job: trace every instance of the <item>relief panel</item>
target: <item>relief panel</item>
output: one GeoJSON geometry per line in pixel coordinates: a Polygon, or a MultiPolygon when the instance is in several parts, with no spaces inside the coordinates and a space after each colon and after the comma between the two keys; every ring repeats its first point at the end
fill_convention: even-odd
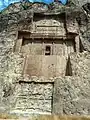
{"type": "Polygon", "coordinates": [[[18,88],[16,88],[17,96],[15,99],[16,100],[15,103],[14,107],[11,112],[14,113],[18,113],[18,114],[20,113],[33,114],[31,113],[36,114],[51,114],[52,110],[52,99],[53,87],[53,83],[47,83],[49,82],[43,83],[35,83],[29,82],[31,83],[27,82],[21,82],[23,83],[19,83],[18,86],[17,84],[18,88]]]}
{"type": "Polygon", "coordinates": [[[35,22],[34,20],[33,25],[33,32],[40,33],[48,34],[52,34],[64,36],[66,33],[64,26],[64,23],[61,21],[56,20],[52,19],[43,19],[45,20],[40,20],[35,22]]]}

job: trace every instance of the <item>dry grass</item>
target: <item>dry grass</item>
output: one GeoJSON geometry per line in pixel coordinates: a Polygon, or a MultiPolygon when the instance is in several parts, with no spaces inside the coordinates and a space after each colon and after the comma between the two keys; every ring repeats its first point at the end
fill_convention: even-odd
{"type": "Polygon", "coordinates": [[[63,115],[65,116],[51,115],[40,115],[35,117],[34,115],[31,119],[31,117],[29,118],[30,117],[26,118],[21,117],[23,118],[18,118],[18,117],[14,115],[4,114],[0,114],[0,120],[2,119],[5,120],[5,119],[10,120],[10,119],[17,120],[22,120],[20,119],[25,120],[90,120],[90,116],[69,116],[63,115]]]}
{"type": "Polygon", "coordinates": [[[0,119],[18,119],[18,117],[14,115],[6,114],[1,113],[0,115],[0,119]]]}
{"type": "Polygon", "coordinates": [[[40,116],[39,116],[33,119],[36,120],[90,120],[90,116],[67,116],[63,115],[65,116],[52,115],[45,115],[47,116],[42,115],[40,116]]]}

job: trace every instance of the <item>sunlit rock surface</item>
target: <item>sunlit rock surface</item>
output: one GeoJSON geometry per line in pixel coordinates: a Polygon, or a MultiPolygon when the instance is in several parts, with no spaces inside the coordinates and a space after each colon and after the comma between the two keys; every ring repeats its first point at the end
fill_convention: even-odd
{"type": "Polygon", "coordinates": [[[12,114],[24,115],[39,114],[58,114],[63,115],[61,114],[76,115],[90,115],[90,37],[89,39],[90,33],[90,16],[88,8],[85,2],[80,1],[79,3],[74,0],[69,2],[66,6],[58,3],[54,3],[49,6],[45,4],[41,4],[37,3],[33,4],[29,2],[24,3],[24,2],[15,3],[11,5],[6,9],[1,12],[0,17],[0,112],[12,114]],[[59,54],[54,56],[49,59],[50,56],[41,55],[36,56],[29,54],[30,53],[35,53],[35,49],[37,54],[41,53],[41,50],[37,50],[40,43],[38,42],[37,46],[34,45],[33,40],[35,37],[37,43],[37,39],[42,39],[41,43],[43,40],[42,47],[43,48],[46,39],[55,41],[54,45],[60,49],[54,49],[54,52],[59,54]],[[59,39],[60,47],[57,46],[55,39],[57,38],[59,39]],[[75,44],[70,41],[71,37],[75,39],[75,44]],[[23,37],[27,38],[26,41],[22,42],[23,37]],[[44,76],[38,77],[39,73],[44,76]],[[30,74],[34,74],[34,76],[29,76],[30,74]],[[33,46],[31,50],[30,44],[33,46]],[[22,51],[27,52],[22,54],[22,51]],[[41,72],[44,71],[40,68],[43,68],[45,72],[41,72]],[[56,70],[61,70],[57,73],[56,70]],[[33,42],[28,43],[32,40],[33,42]],[[28,55],[28,56],[25,54],[28,53],[28,55]],[[67,38],[67,42],[65,41],[67,38]]]}

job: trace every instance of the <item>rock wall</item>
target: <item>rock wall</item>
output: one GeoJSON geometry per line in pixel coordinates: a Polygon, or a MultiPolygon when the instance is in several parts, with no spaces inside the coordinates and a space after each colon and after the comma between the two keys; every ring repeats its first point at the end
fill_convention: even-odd
{"type": "Polygon", "coordinates": [[[68,76],[55,78],[46,79],[42,77],[40,78],[33,76],[30,79],[27,75],[22,76],[22,72],[23,60],[24,58],[19,55],[12,54],[8,59],[8,69],[9,70],[5,71],[3,75],[0,75],[0,94],[1,92],[0,101],[0,112],[6,112],[10,114],[24,115],[37,114],[52,114],[50,113],[57,114],[65,114],[69,115],[73,114],[82,115],[89,115],[90,113],[90,94],[90,81],[89,79],[90,73],[89,67],[90,69],[90,55],[87,51],[82,53],[75,53],[70,55],[70,67],[71,65],[72,74],[68,76]]]}
{"type": "Polygon", "coordinates": [[[71,63],[72,71],[73,76],[78,76],[82,78],[88,78],[89,80],[90,74],[89,76],[90,68],[90,53],[88,52],[82,52],[84,53],[72,54],[71,53],[70,59],[71,63]]]}
{"type": "MultiPolygon", "coordinates": [[[[66,70],[65,67],[64,68],[64,73],[65,77],[61,77],[55,78],[56,77],[48,78],[32,76],[33,77],[23,74],[23,69],[25,57],[23,54],[13,52],[14,50],[14,46],[17,39],[17,32],[20,30],[30,30],[31,28],[31,18],[32,16],[31,11],[27,10],[27,11],[18,12],[18,14],[14,13],[11,16],[10,14],[4,15],[0,15],[0,68],[0,111],[1,113],[6,112],[10,114],[21,114],[25,115],[30,114],[38,114],[36,113],[43,114],[52,114],[50,113],[59,114],[65,114],[72,115],[70,114],[89,115],[90,113],[90,91],[90,79],[89,81],[90,75],[90,53],[88,52],[83,52],[84,50],[89,51],[90,47],[89,40],[85,37],[88,35],[82,36],[82,32],[85,32],[86,28],[86,21],[84,22],[85,19],[82,20],[82,25],[79,25],[79,30],[78,29],[77,24],[73,24],[70,19],[64,27],[68,27],[67,31],[69,35],[69,33],[73,30],[75,35],[77,35],[79,31],[80,33],[78,37],[79,38],[80,37],[82,45],[80,49],[81,53],[75,53],[69,54],[69,59],[68,57],[66,70]],[[72,27],[76,29],[71,29],[72,27]]],[[[63,63],[62,66],[64,65],[65,66],[66,63],[63,63]]],[[[76,23],[76,20],[73,21],[76,23]]],[[[82,17],[85,18],[87,17],[82,17]]]]}
{"type": "Polygon", "coordinates": [[[74,114],[81,115],[79,114],[89,115],[90,113],[90,82],[90,53],[86,52],[82,52],[84,53],[72,54],[70,55],[70,59],[72,71],[72,76],[66,76],[61,78],[57,78],[55,81],[54,87],[53,102],[53,113],[58,114],[74,114]]]}
{"type": "Polygon", "coordinates": [[[54,85],[54,89],[53,104],[53,113],[55,114],[59,114],[64,115],[62,114],[73,115],[89,115],[90,113],[90,80],[88,79],[83,78],[79,77],[65,77],[63,78],[57,78],[54,85]]]}

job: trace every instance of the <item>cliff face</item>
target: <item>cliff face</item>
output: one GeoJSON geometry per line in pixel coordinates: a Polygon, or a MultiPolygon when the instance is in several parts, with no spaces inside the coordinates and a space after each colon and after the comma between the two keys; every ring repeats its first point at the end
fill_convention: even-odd
{"type": "MultiPolygon", "coordinates": [[[[90,18],[88,6],[87,1],[80,0],[77,3],[77,0],[72,0],[74,1],[69,1],[69,5],[63,6],[61,4],[55,3],[49,6],[42,4],[37,3],[33,4],[29,3],[18,3],[11,5],[5,10],[0,14],[0,95],[0,112],[14,113],[21,114],[25,115],[34,113],[35,114],[49,114],[53,113],[58,114],[81,114],[90,115],[90,94],[89,96],[90,88],[90,79],[89,81],[90,73],[90,42],[89,38],[90,34],[90,18]],[[44,19],[48,21],[40,20],[42,18],[40,16],[35,22],[39,20],[42,24],[47,23],[49,27],[50,22],[55,23],[56,25],[60,24],[60,30],[59,34],[64,34],[64,37],[69,37],[70,35],[76,37],[76,53],[72,53],[60,61],[59,62],[59,58],[57,63],[62,62],[61,69],[65,65],[63,72],[65,76],[61,76],[57,78],[53,77],[54,78],[45,78],[41,76],[40,78],[36,76],[29,77],[28,75],[23,75],[23,70],[26,56],[21,53],[15,51],[15,47],[18,34],[18,31],[32,31],[32,25],[34,14],[43,16],[47,16],[51,17],[50,21],[47,18],[44,19]],[[57,21],[52,20],[56,15],[57,21]],[[64,28],[64,32],[60,32],[63,30],[64,28]],[[61,17],[63,20],[61,21],[61,17]]],[[[38,63],[38,59],[36,59],[36,63],[38,63]]],[[[63,51],[67,53],[67,50],[63,51]]],[[[35,63],[35,59],[31,59],[34,61],[35,63]]]]}
{"type": "Polygon", "coordinates": [[[33,15],[33,12],[37,12],[44,13],[52,14],[65,13],[66,15],[66,19],[68,16],[72,18],[71,19],[74,17],[77,21],[79,26],[80,32],[80,38],[82,42],[82,44],[85,50],[88,49],[86,50],[90,51],[89,43],[88,40],[89,42],[90,30],[90,14],[89,16],[90,12],[89,5],[90,5],[90,1],[85,0],[87,1],[78,0],[80,1],[74,0],[70,0],[68,4],[65,6],[64,6],[59,3],[54,3],[48,6],[44,4],[35,3],[33,4],[28,2],[16,3],[11,5],[6,9],[1,12],[0,17],[0,31],[6,30],[7,29],[11,26],[13,25],[17,25],[22,22],[23,22],[24,25],[26,23],[23,21],[27,21],[26,25],[29,22],[33,15]]]}

